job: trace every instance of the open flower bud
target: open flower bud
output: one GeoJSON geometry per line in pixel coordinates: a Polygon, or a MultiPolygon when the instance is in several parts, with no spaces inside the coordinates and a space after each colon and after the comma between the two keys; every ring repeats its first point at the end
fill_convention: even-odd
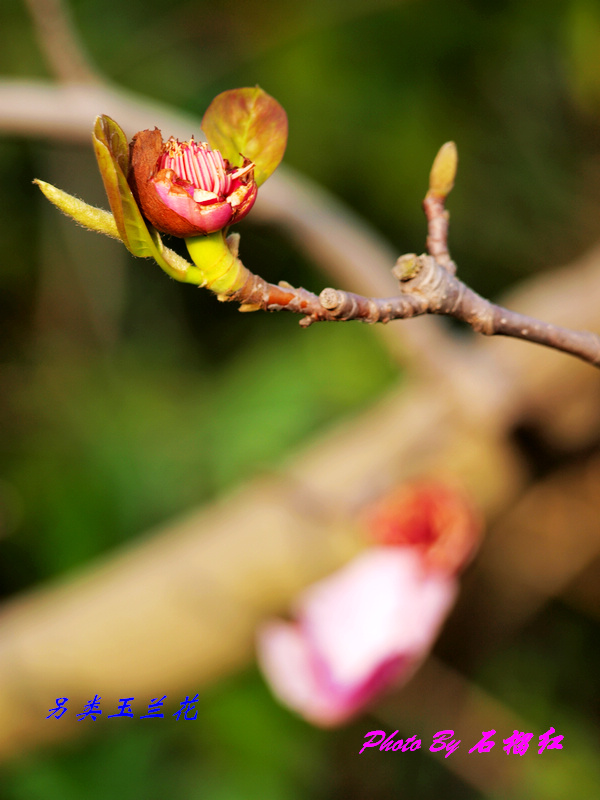
{"type": "Polygon", "coordinates": [[[180,142],[172,138],[163,143],[161,131],[155,129],[138,132],[133,138],[131,146],[131,164],[128,177],[129,184],[146,219],[160,231],[180,237],[191,237],[213,233],[240,220],[249,212],[256,198],[257,186],[254,177],[254,163],[245,158],[241,167],[232,167],[218,150],[212,150],[206,142],[180,142]]]}

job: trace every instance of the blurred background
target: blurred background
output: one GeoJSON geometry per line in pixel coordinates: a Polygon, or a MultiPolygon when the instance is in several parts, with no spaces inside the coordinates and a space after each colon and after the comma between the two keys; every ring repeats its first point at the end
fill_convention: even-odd
{"type": "MultiPolygon", "coordinates": [[[[133,259],[119,244],[80,230],[48,204],[31,182],[35,176],[106,208],[92,149],[84,140],[11,131],[0,94],[0,426],[0,591],[9,609],[20,593],[71,579],[153,528],[215,501],[249,480],[278,474],[297,451],[340,424],[349,425],[381,399],[413,385],[415,364],[401,357],[372,328],[357,324],[317,325],[304,332],[290,314],[239,314],[207,293],[170,281],[152,263],[133,259]]],[[[557,369],[516,396],[509,419],[470,434],[477,455],[457,461],[459,474],[477,472],[475,496],[488,516],[489,538],[465,578],[465,590],[436,648],[435,662],[402,693],[337,731],[317,731],[279,706],[250,662],[202,686],[196,723],[179,725],[170,717],[151,725],[105,720],[54,745],[23,746],[0,766],[1,796],[7,800],[111,797],[291,800],[301,798],[461,797],[598,797],[600,503],[597,498],[600,388],[593,368],[524,343],[505,350],[502,343],[484,341],[477,352],[483,360],[530,349],[528,365],[551,362],[557,369]],[[518,756],[469,756],[458,769],[425,748],[435,730],[462,727],[463,749],[477,742],[481,728],[470,727],[488,702],[505,738],[522,718],[536,737],[552,726],[565,736],[564,751],[518,756]],[[388,754],[356,756],[366,731],[402,725],[423,738],[424,749],[401,759],[388,754]],[[437,729],[425,714],[432,685],[447,687],[437,700],[449,709],[437,729]],[[508,457],[485,461],[496,446],[508,457]]],[[[494,299],[526,279],[541,288],[554,268],[587,259],[600,239],[600,5],[592,0],[366,0],[247,1],[69,0],[68,13],[89,61],[108,83],[198,118],[217,92],[258,83],[285,107],[291,132],[285,163],[339,197],[399,254],[424,249],[425,224],[420,206],[433,156],[444,140],[456,140],[461,163],[451,202],[450,246],[462,278],[477,291],[494,299]]],[[[283,279],[317,292],[333,281],[281,226],[251,215],[239,227],[245,265],[272,281],[283,279]]],[[[5,0],[0,9],[0,82],[56,80],[40,41],[40,20],[54,4],[5,0]]],[[[463,329],[449,325],[444,335],[460,353],[473,345],[463,329]]],[[[600,285],[599,256],[589,262],[600,285]]]]}

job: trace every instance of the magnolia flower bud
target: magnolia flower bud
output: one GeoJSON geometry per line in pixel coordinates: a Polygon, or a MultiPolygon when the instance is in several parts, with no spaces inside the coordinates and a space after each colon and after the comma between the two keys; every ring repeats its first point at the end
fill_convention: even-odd
{"type": "Polygon", "coordinates": [[[232,167],[218,150],[212,150],[206,142],[180,142],[171,137],[165,144],[158,129],[141,131],[135,135],[131,144],[131,163],[128,180],[134,195],[146,219],[160,231],[180,237],[192,237],[216,232],[238,221],[248,213],[256,199],[257,187],[254,177],[254,163],[245,158],[241,167],[232,167]]]}
{"type": "Polygon", "coordinates": [[[431,573],[424,568],[419,554],[409,547],[380,547],[367,550],[342,569],[304,591],[298,599],[295,622],[290,623],[274,620],[263,625],[258,634],[258,657],[262,669],[279,699],[315,724],[323,726],[338,725],[360,711],[382,690],[394,683],[406,681],[430,649],[456,596],[457,581],[442,571],[431,573]]]}
{"type": "Polygon", "coordinates": [[[376,543],[334,574],[304,590],[297,600],[293,622],[273,621],[263,624],[258,635],[258,658],[264,673],[279,699],[313,723],[324,726],[340,724],[361,710],[386,688],[406,682],[431,648],[458,592],[457,573],[472,554],[479,537],[480,523],[468,500],[459,490],[436,481],[425,480],[400,487],[369,510],[364,517],[372,540],[376,543]]]}

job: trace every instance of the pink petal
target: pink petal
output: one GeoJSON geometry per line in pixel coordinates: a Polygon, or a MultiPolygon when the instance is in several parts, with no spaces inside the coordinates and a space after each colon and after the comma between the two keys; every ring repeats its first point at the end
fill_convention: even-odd
{"type": "Polygon", "coordinates": [[[261,669],[269,681],[272,690],[279,700],[315,724],[325,727],[341,723],[356,710],[355,704],[347,702],[345,698],[336,696],[320,685],[311,660],[311,656],[305,639],[297,625],[273,621],[262,626],[258,634],[258,658],[261,669]]]}
{"type": "Polygon", "coordinates": [[[456,597],[456,581],[442,573],[424,574],[420,556],[409,548],[380,547],[368,550],[328,578],[309,588],[299,600],[299,620],[311,647],[325,666],[332,682],[348,689],[368,680],[381,664],[397,657],[416,659],[427,652],[456,597]]]}
{"type": "Polygon", "coordinates": [[[198,232],[206,234],[220,230],[228,224],[233,214],[233,210],[230,204],[225,201],[208,204],[201,204],[194,201],[193,197],[186,194],[170,192],[171,183],[157,180],[155,184],[156,191],[165,205],[197,228],[198,232]]]}
{"type": "Polygon", "coordinates": [[[445,574],[424,572],[421,555],[408,548],[382,547],[368,550],[336,573],[306,590],[298,600],[298,623],[270,622],[260,630],[258,640],[259,661],[277,696],[309,720],[320,725],[338,724],[363,707],[382,689],[408,675],[428,651],[456,595],[456,582],[445,574]]]}

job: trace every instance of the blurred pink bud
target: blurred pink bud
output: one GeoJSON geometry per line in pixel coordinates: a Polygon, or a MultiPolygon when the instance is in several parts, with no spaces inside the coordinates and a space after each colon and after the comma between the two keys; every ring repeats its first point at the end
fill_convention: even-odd
{"type": "Polygon", "coordinates": [[[246,158],[242,167],[232,167],[218,150],[212,150],[206,142],[181,142],[172,138],[163,143],[160,130],[138,132],[133,138],[131,149],[131,163],[129,183],[145,217],[160,231],[181,237],[186,237],[210,234],[238,221],[248,213],[256,199],[257,187],[254,177],[254,164],[246,158]]]}
{"type": "Polygon", "coordinates": [[[456,596],[457,582],[447,572],[427,570],[418,551],[408,547],[376,547],[366,551],[336,573],[305,590],[298,600],[295,624],[273,621],[265,624],[258,634],[258,655],[260,664],[278,698],[314,724],[328,726],[339,724],[360,710],[378,693],[391,684],[407,680],[429,650],[456,596]]]}

